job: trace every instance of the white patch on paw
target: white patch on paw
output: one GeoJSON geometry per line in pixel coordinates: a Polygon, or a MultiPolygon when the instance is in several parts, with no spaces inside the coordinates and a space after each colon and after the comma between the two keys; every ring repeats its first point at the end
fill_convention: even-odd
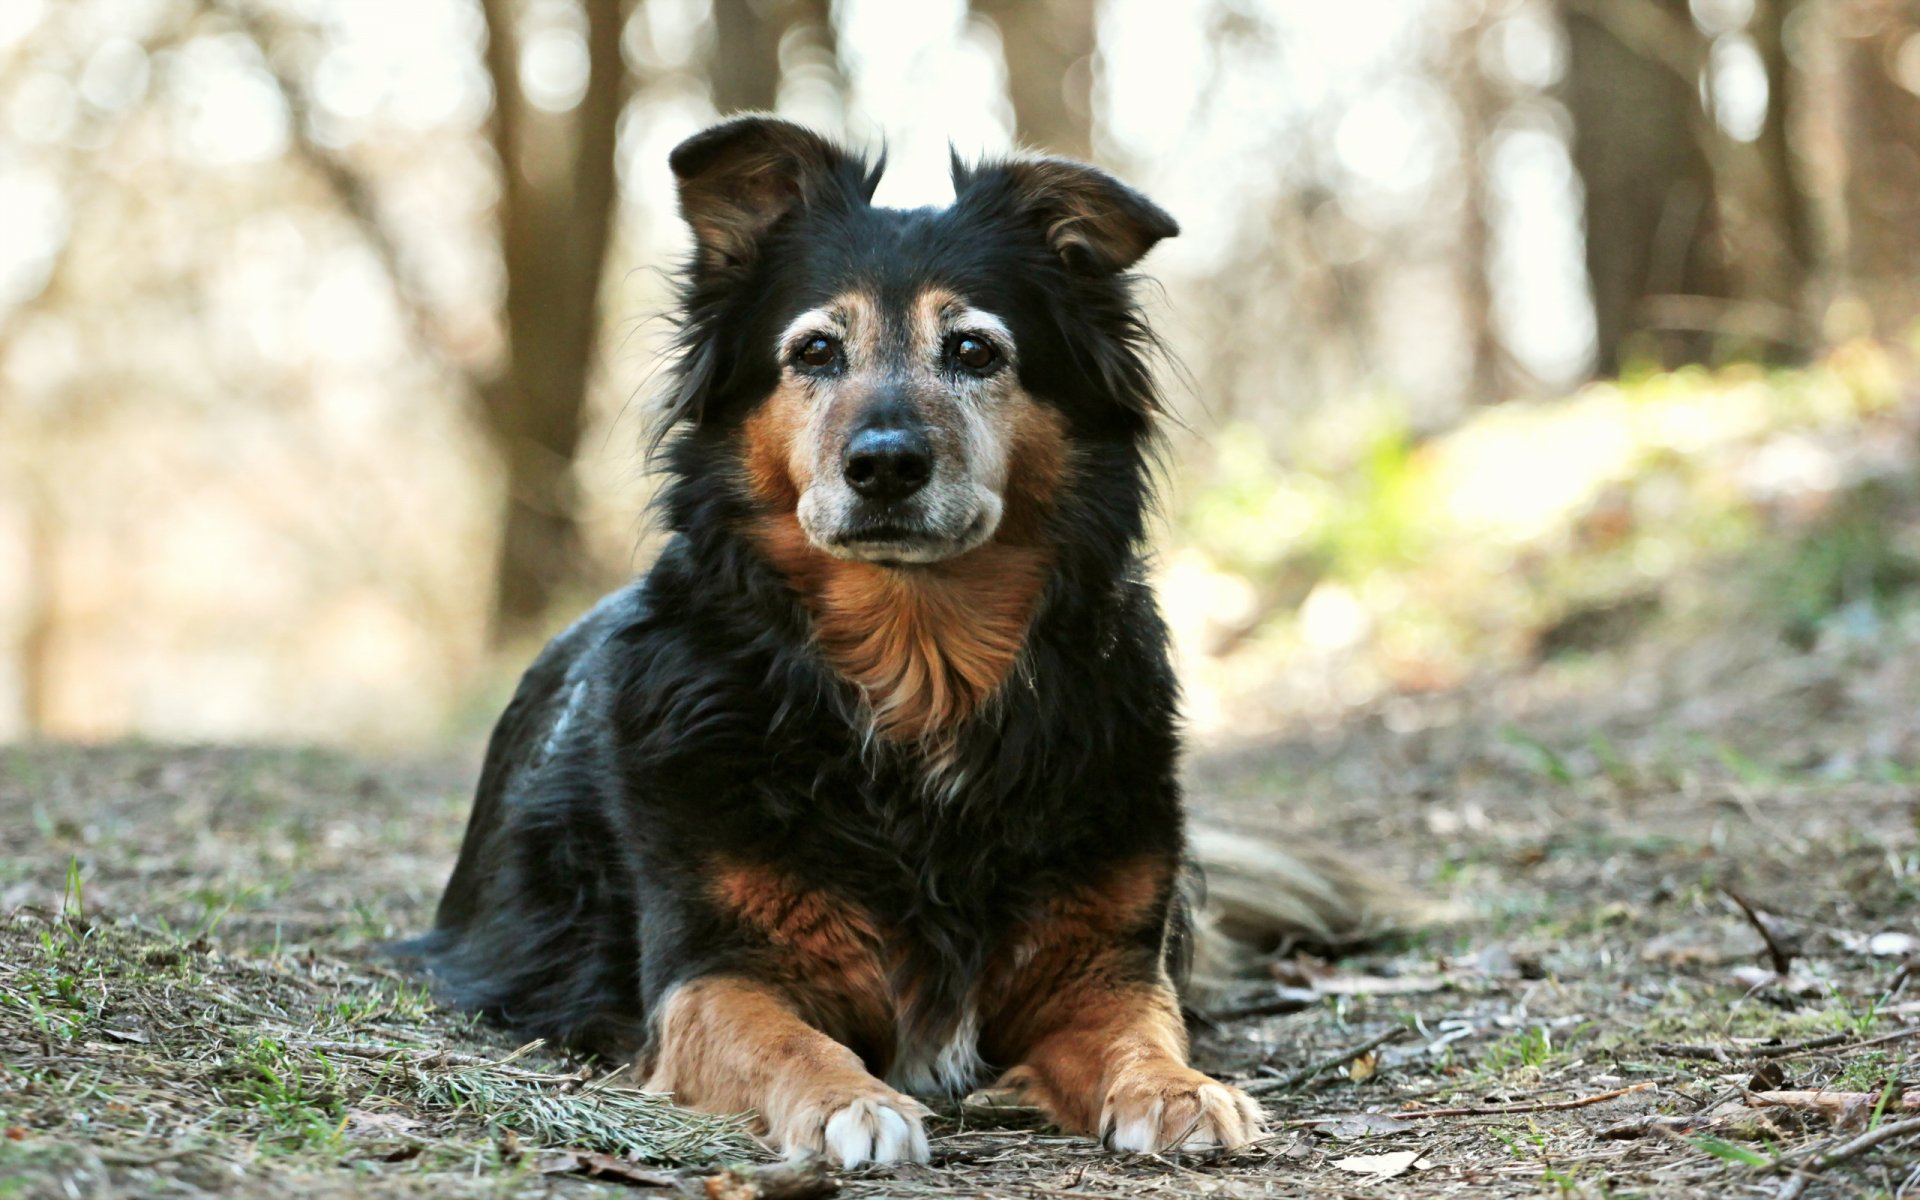
{"type": "Polygon", "coordinates": [[[1262,1115],[1257,1105],[1237,1090],[1212,1082],[1194,1088],[1190,1093],[1157,1096],[1143,1106],[1122,1101],[1111,1114],[1106,1143],[1112,1150],[1136,1153],[1160,1153],[1166,1151],[1205,1151],[1226,1148],[1236,1149],[1261,1135],[1262,1115]]]}
{"type": "Polygon", "coordinates": [[[1160,1150],[1160,1124],[1164,1106],[1161,1100],[1156,1099],[1145,1111],[1117,1120],[1107,1141],[1112,1149],[1132,1153],[1154,1153],[1160,1150]]]}
{"type": "Polygon", "coordinates": [[[919,1116],[901,1111],[879,1100],[860,1099],[835,1112],[827,1121],[825,1127],[825,1151],[838,1165],[849,1168],[868,1163],[926,1162],[930,1156],[927,1141],[919,1116]]]}

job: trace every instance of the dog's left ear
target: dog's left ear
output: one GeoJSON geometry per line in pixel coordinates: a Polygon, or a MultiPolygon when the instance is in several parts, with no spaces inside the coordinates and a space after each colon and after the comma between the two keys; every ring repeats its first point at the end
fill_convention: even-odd
{"type": "Polygon", "coordinates": [[[971,168],[954,155],[951,165],[957,204],[1007,205],[1037,224],[1049,244],[1071,270],[1088,275],[1114,274],[1130,268],[1160,240],[1177,235],[1180,229],[1172,217],[1146,197],[1097,168],[1068,160],[1048,158],[1017,159],[971,168]]]}
{"type": "Polygon", "coordinates": [[[683,140],[669,155],[669,165],[676,178],[682,214],[694,232],[701,267],[720,272],[745,265],[755,259],[761,239],[788,213],[809,205],[843,199],[870,200],[879,171],[810,129],[773,117],[747,114],[721,123],[683,140]]]}

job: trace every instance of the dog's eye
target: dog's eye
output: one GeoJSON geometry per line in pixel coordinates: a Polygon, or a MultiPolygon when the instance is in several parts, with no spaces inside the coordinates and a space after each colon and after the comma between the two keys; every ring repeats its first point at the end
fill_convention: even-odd
{"type": "Polygon", "coordinates": [[[951,353],[954,361],[967,370],[976,373],[983,373],[992,368],[998,360],[998,352],[992,343],[981,337],[973,335],[962,335],[954,341],[951,353]]]}
{"type": "Polygon", "coordinates": [[[813,369],[819,369],[832,366],[839,357],[839,345],[835,339],[822,335],[816,335],[802,342],[794,354],[794,361],[801,366],[813,369]]]}

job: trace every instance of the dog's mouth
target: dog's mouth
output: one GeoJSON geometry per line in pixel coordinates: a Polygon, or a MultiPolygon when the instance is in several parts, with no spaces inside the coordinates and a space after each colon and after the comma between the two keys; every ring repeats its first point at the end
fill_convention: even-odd
{"type": "Polygon", "coordinates": [[[976,512],[955,532],[914,521],[883,517],[820,536],[808,529],[809,539],[822,549],[837,557],[889,566],[925,565],[950,559],[975,548],[990,538],[997,523],[989,512],[983,509],[976,512]]]}

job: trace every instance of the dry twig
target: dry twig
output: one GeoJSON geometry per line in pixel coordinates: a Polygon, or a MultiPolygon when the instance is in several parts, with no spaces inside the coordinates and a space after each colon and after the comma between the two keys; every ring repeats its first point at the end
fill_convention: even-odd
{"type": "Polygon", "coordinates": [[[1779,1200],[1795,1200],[1806,1188],[1818,1173],[1830,1169],[1862,1154],[1885,1142],[1910,1135],[1920,1135],[1920,1117],[1884,1125],[1859,1136],[1830,1151],[1826,1152],[1799,1168],[1800,1172],[1780,1191],[1779,1200]]]}
{"type": "Polygon", "coordinates": [[[1242,1090],[1253,1097],[1291,1090],[1307,1082],[1322,1072],[1352,1061],[1360,1056],[1405,1036],[1410,1031],[1404,1026],[1398,1026],[1359,1045],[1314,1061],[1285,1076],[1270,1080],[1261,1080],[1242,1085],[1242,1090]]]}
{"type": "Polygon", "coordinates": [[[1441,1117],[1487,1116],[1581,1108],[1654,1088],[1661,1081],[1653,1080],[1602,1093],[1560,1101],[1543,1101],[1509,1105],[1471,1106],[1440,1109],[1415,1109],[1392,1112],[1392,1116],[1403,1119],[1441,1117]]]}

